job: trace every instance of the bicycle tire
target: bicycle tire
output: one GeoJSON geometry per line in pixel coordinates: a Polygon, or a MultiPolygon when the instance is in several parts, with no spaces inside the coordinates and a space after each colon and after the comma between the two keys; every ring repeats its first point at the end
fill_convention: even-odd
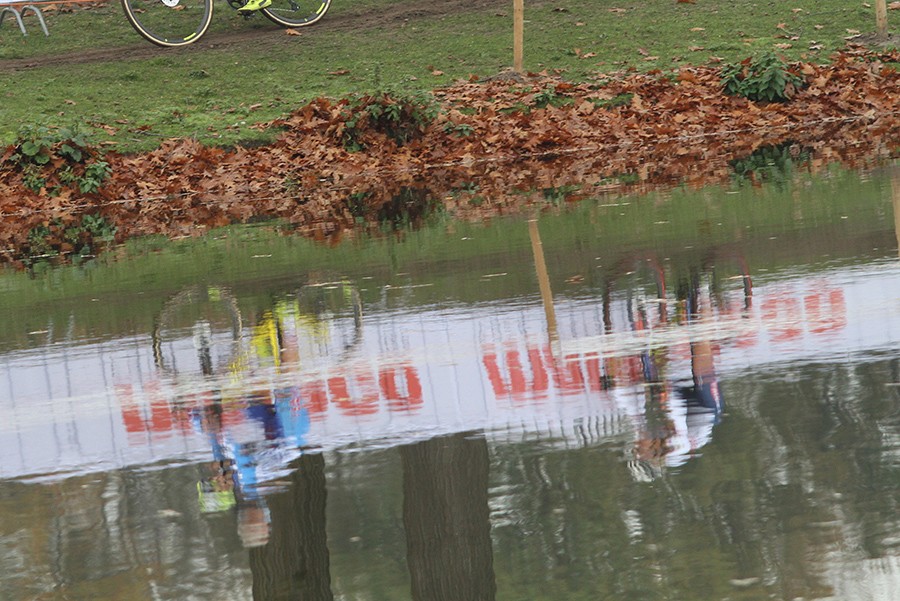
{"type": "Polygon", "coordinates": [[[189,378],[196,377],[198,371],[207,376],[222,372],[222,366],[233,362],[240,354],[241,337],[243,332],[243,321],[237,300],[228,289],[214,286],[206,287],[197,285],[187,287],[167,300],[162,309],[155,317],[151,337],[155,365],[159,371],[173,377],[181,373],[189,378]],[[193,331],[199,369],[192,365],[188,367],[175,365],[174,347],[190,338],[187,331],[193,331]],[[218,345],[214,353],[210,346],[214,336],[218,345]],[[164,347],[168,347],[170,358],[166,358],[164,347]],[[224,350],[222,346],[223,340],[229,341],[224,350]],[[217,360],[213,362],[213,353],[217,360]]]}
{"type": "Polygon", "coordinates": [[[143,38],[156,45],[164,47],[179,47],[189,45],[201,37],[208,30],[213,14],[213,0],[121,0],[125,15],[130,24],[143,38]]]}
{"type": "Polygon", "coordinates": [[[287,28],[309,26],[319,21],[327,13],[332,0],[273,0],[272,4],[260,11],[266,17],[277,24],[287,28]]]}

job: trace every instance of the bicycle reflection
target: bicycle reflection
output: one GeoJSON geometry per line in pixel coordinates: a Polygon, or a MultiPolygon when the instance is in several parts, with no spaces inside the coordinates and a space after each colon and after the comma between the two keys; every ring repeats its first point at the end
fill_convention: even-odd
{"type": "MultiPolygon", "coordinates": [[[[207,475],[197,483],[200,507],[206,513],[236,510],[239,536],[247,549],[264,545],[269,541],[271,517],[266,497],[284,489],[295,463],[303,454],[310,425],[309,410],[298,388],[279,376],[297,369],[302,359],[302,346],[322,344],[327,332],[327,320],[321,317],[327,309],[326,294],[304,290],[289,299],[278,300],[271,309],[262,311],[255,324],[249,327],[249,340],[242,339],[242,317],[234,297],[226,289],[193,287],[175,295],[159,314],[154,330],[154,356],[159,374],[180,385],[206,388],[204,392],[184,395],[175,406],[175,411],[207,440],[213,459],[207,466],[207,475]],[[186,348],[184,332],[190,330],[193,353],[186,348]],[[222,370],[233,385],[222,385],[218,372],[222,370]]],[[[353,306],[357,327],[361,318],[357,293],[353,288],[344,295],[353,306]]]]}

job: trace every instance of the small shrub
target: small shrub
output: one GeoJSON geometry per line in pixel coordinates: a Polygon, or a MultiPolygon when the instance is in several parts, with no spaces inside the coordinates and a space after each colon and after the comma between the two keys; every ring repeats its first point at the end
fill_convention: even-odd
{"type": "Polygon", "coordinates": [[[87,214],[82,217],[81,227],[90,234],[93,240],[98,240],[104,242],[113,242],[118,228],[110,222],[104,217],[100,215],[87,214]]]}
{"type": "Polygon", "coordinates": [[[630,105],[634,95],[631,93],[623,93],[609,99],[593,98],[589,99],[593,104],[599,108],[607,108],[607,109],[630,105]]]}
{"type": "Polygon", "coordinates": [[[343,144],[350,151],[359,151],[366,147],[365,139],[367,132],[374,132],[387,136],[400,147],[421,136],[436,118],[441,110],[430,94],[420,93],[408,95],[394,95],[384,92],[376,95],[364,95],[351,100],[345,110],[344,125],[341,134],[343,144]]]}
{"type": "Polygon", "coordinates": [[[547,87],[534,95],[533,102],[534,107],[539,108],[545,108],[550,105],[560,102],[560,98],[553,87],[547,87]]]}
{"type": "Polygon", "coordinates": [[[284,192],[291,196],[295,196],[302,190],[301,181],[291,176],[286,176],[283,181],[282,184],[284,192]]]}
{"type": "Polygon", "coordinates": [[[60,128],[28,125],[21,128],[13,152],[9,157],[9,163],[21,173],[23,186],[35,192],[40,192],[43,188],[51,195],[55,195],[64,187],[76,187],[84,194],[96,193],[110,172],[108,164],[97,158],[97,154],[89,143],[85,135],[76,128],[60,128]]]}
{"type": "Polygon", "coordinates": [[[448,121],[444,125],[444,132],[448,134],[453,134],[460,138],[468,137],[474,133],[474,129],[470,124],[462,123],[453,123],[448,121]]]}
{"type": "Polygon", "coordinates": [[[97,193],[102,183],[111,172],[108,163],[104,161],[95,161],[85,166],[83,175],[76,180],[81,192],[87,194],[97,193]]]}
{"type": "Polygon", "coordinates": [[[548,86],[533,96],[532,101],[532,107],[540,109],[550,106],[559,107],[573,103],[573,97],[566,95],[566,91],[572,87],[566,84],[559,84],[555,86],[548,86]]]}
{"type": "Polygon", "coordinates": [[[726,94],[744,97],[754,101],[765,102],[785,102],[791,99],[799,88],[803,87],[805,83],[802,77],[790,71],[789,66],[783,60],[773,53],[769,52],[761,56],[748,58],[739,63],[726,65],[721,70],[721,83],[726,94]]]}

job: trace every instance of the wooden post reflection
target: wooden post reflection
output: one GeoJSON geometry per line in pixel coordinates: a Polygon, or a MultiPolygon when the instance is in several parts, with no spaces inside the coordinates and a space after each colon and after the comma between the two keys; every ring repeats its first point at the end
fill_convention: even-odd
{"type": "Polygon", "coordinates": [[[896,165],[891,172],[891,180],[893,207],[895,227],[895,233],[898,245],[898,255],[900,255],[900,165],[896,165]]]}
{"type": "Polygon", "coordinates": [[[331,601],[333,596],[330,586],[329,556],[326,538],[326,484],[323,455],[305,455],[292,465],[293,469],[289,490],[267,497],[272,525],[267,545],[250,549],[250,564],[253,581],[253,600],[258,601],[282,600],[331,601]]]}
{"type": "Polygon", "coordinates": [[[545,313],[548,333],[551,343],[551,350],[558,339],[558,332],[552,293],[545,261],[537,220],[533,219],[529,221],[529,230],[534,258],[536,272],[538,280],[545,313]]]}
{"type": "Polygon", "coordinates": [[[485,438],[460,433],[406,446],[400,448],[404,478],[404,502],[403,513],[407,542],[407,560],[411,578],[413,601],[494,601],[496,590],[493,567],[488,498],[489,455],[485,438]]]}

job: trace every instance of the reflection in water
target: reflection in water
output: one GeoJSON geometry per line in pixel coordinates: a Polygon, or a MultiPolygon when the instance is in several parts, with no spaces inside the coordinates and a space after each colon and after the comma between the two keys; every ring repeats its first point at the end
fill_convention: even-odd
{"type": "Polygon", "coordinates": [[[792,179],[794,171],[799,167],[809,162],[812,154],[811,150],[789,141],[778,145],[761,147],[748,156],[737,160],[731,161],[730,165],[734,172],[735,179],[738,184],[748,183],[758,187],[764,183],[774,184],[778,189],[782,189],[788,185],[792,179]]]}
{"type": "Polygon", "coordinates": [[[900,253],[900,166],[894,166],[891,172],[891,183],[893,207],[893,213],[894,217],[896,238],[898,247],[898,253],[900,253]]]}
{"type": "Polygon", "coordinates": [[[497,267],[473,261],[448,278],[450,286],[507,287],[489,302],[441,303],[415,296],[442,278],[380,281],[358,273],[344,278],[289,273],[245,292],[236,283],[191,285],[159,302],[147,333],[113,339],[88,338],[0,354],[0,479],[0,597],[14,599],[434,599],[813,599],[894,600],[900,578],[897,468],[900,456],[897,259],[869,259],[854,250],[819,264],[760,264],[748,244],[704,245],[682,255],[650,248],[591,251],[585,264],[564,273],[550,246],[542,248],[535,223],[523,239],[522,265],[497,267]]]}
{"type": "Polygon", "coordinates": [[[176,354],[171,348],[169,353],[164,352],[164,345],[170,346],[180,337],[186,327],[190,328],[191,335],[188,340],[193,348],[193,354],[199,365],[199,372],[206,377],[224,368],[224,364],[237,352],[243,325],[237,299],[225,288],[213,286],[206,287],[192,286],[181,291],[168,300],[154,320],[153,337],[153,349],[156,368],[174,378],[187,368],[183,365],[179,366],[175,360],[176,354]],[[214,362],[212,351],[220,345],[213,345],[212,335],[214,327],[224,340],[222,345],[229,351],[214,362]]]}
{"type": "MultiPolygon", "coordinates": [[[[231,330],[224,361],[217,362],[220,369],[213,369],[213,328],[206,316],[199,317],[196,289],[191,289],[176,295],[166,303],[154,332],[154,356],[158,372],[176,382],[183,373],[175,367],[177,355],[192,354],[175,352],[179,339],[165,346],[161,330],[173,330],[172,314],[181,309],[190,308],[188,323],[181,331],[190,331],[200,373],[204,378],[220,385],[173,400],[174,412],[185,414],[196,431],[201,432],[209,443],[212,455],[208,476],[197,483],[201,506],[206,512],[223,511],[237,507],[238,532],[246,548],[265,546],[271,534],[271,515],[265,498],[285,486],[284,481],[295,469],[291,464],[302,454],[310,424],[308,398],[304,399],[299,386],[277,380],[279,375],[297,370],[301,359],[300,338],[307,334],[311,340],[322,339],[326,322],[322,317],[329,303],[324,285],[306,286],[291,300],[280,300],[264,311],[252,326],[246,351],[241,349],[240,312],[231,293],[223,288],[209,288],[204,301],[212,300],[227,306],[225,326],[231,330]],[[168,348],[172,359],[168,368],[163,359],[163,346],[168,348]],[[215,379],[216,371],[226,371],[227,382],[215,379]],[[256,379],[259,370],[269,373],[264,380],[256,379]]],[[[360,324],[358,292],[342,282],[327,285],[329,290],[339,290],[352,307],[356,329],[360,324]]]]}
{"type": "Polygon", "coordinates": [[[422,227],[430,217],[441,212],[445,206],[428,188],[410,187],[401,187],[387,200],[380,204],[374,203],[371,199],[384,196],[383,191],[358,192],[348,196],[345,202],[350,213],[356,220],[358,224],[369,223],[370,229],[391,230],[401,237],[405,228],[422,227]]]}
{"type": "Polygon", "coordinates": [[[292,471],[287,492],[272,496],[269,502],[272,522],[271,536],[266,545],[250,550],[250,568],[252,572],[253,598],[259,600],[276,600],[299,599],[314,601],[329,601],[333,598],[329,568],[329,554],[326,537],[326,490],[325,463],[322,455],[305,455],[291,464],[292,471]]]}
{"type": "Polygon", "coordinates": [[[558,332],[555,311],[552,298],[552,291],[548,274],[537,220],[533,219],[528,221],[530,238],[534,260],[536,274],[538,281],[545,314],[548,335],[551,346],[558,341],[558,332]]]}
{"type": "Polygon", "coordinates": [[[429,216],[436,211],[442,209],[442,205],[429,190],[418,188],[403,188],[387,202],[378,208],[376,219],[378,223],[387,224],[395,228],[413,226],[420,227],[429,216]]]}
{"type": "MultiPolygon", "coordinates": [[[[699,337],[689,341],[692,384],[688,386],[678,386],[666,377],[667,355],[665,351],[646,351],[640,356],[643,378],[647,385],[645,405],[634,449],[634,455],[639,464],[632,464],[634,476],[639,480],[656,478],[663,473],[665,466],[680,466],[711,438],[713,426],[718,423],[725,409],[717,378],[713,345],[710,340],[699,337]]],[[[678,287],[678,317],[687,325],[713,320],[711,298],[702,298],[699,273],[692,272],[678,287]]],[[[640,306],[628,313],[635,329],[642,330],[647,326],[646,306],[640,306]]],[[[655,301],[661,305],[660,320],[666,321],[668,316],[663,305],[665,301],[661,298],[655,301]]],[[[658,290],[665,288],[660,271],[655,271],[658,290]]],[[[745,294],[749,302],[750,290],[745,287],[745,294]]]]}
{"type": "Polygon", "coordinates": [[[489,464],[488,445],[483,437],[460,433],[401,447],[400,452],[403,469],[403,522],[407,543],[407,558],[412,584],[412,598],[416,601],[493,601],[496,590],[494,579],[488,501],[489,464]]]}

